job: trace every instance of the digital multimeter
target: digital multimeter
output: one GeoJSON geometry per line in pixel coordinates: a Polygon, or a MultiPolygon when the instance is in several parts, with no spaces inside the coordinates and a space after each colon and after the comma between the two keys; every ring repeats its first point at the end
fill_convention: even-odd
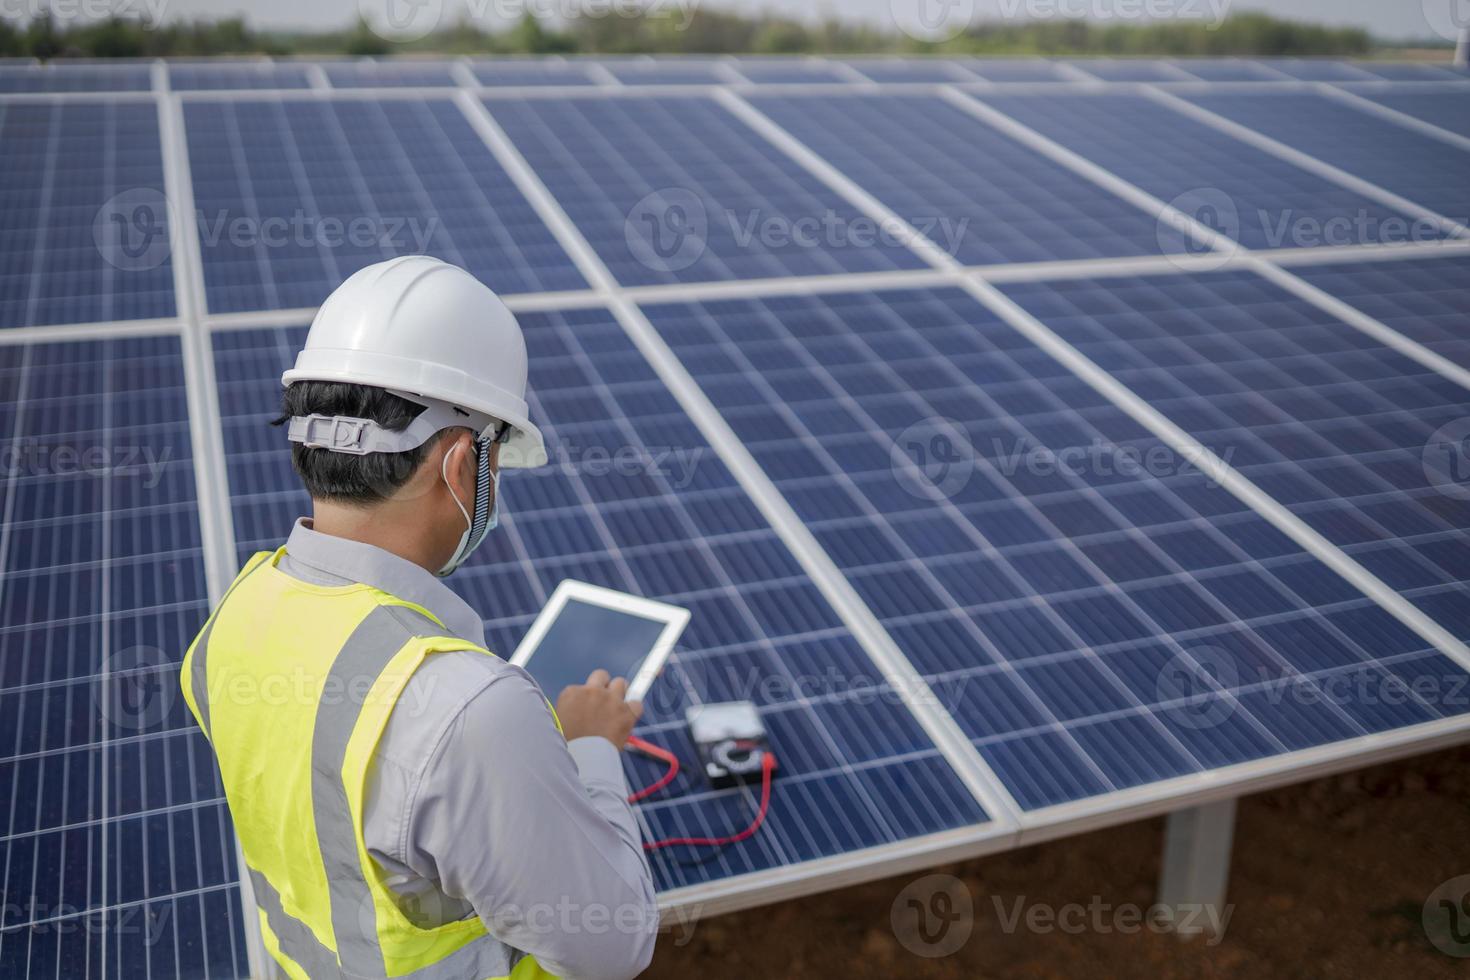
{"type": "Polygon", "coordinates": [[[769,747],[765,729],[755,704],[749,700],[696,706],[687,710],[686,717],[692,738],[698,751],[705,776],[715,788],[725,788],[741,783],[760,783],[769,747]]]}

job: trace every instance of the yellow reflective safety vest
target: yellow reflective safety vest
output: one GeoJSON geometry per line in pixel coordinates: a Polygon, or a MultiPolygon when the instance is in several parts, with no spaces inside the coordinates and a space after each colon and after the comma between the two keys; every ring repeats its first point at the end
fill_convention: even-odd
{"type": "Polygon", "coordinates": [[[406,682],[429,653],[454,650],[489,652],[448,632],[429,611],[365,584],[320,586],[295,579],[277,567],[285,548],[252,556],[187,652],[181,678],[184,696],[215,752],[258,909],[265,946],[291,978],[413,978],[417,980],[482,980],[499,976],[523,980],[548,976],[531,956],[518,955],[492,937],[477,916],[442,924],[431,909],[402,908],[384,882],[384,873],[367,852],[363,827],[369,761],[406,682]]]}

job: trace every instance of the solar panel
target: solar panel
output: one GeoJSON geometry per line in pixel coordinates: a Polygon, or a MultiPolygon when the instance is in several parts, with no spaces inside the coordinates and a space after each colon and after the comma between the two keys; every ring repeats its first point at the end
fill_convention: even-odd
{"type": "MultiPolygon", "coordinates": [[[[1427,454],[1433,451],[1435,430],[1470,416],[1470,391],[1248,272],[1203,276],[1017,285],[1006,290],[1059,334],[1211,449],[1329,540],[1462,639],[1470,638],[1470,569],[1465,557],[1465,531],[1470,528],[1470,502],[1445,493],[1442,478],[1433,480],[1427,454]]],[[[1470,337],[1445,347],[1460,361],[1470,357],[1470,337]]]]}
{"type": "Polygon", "coordinates": [[[427,252],[465,267],[503,294],[578,288],[584,283],[546,228],[451,99],[312,99],[277,101],[189,101],[184,107],[209,309],[213,313],[315,306],[345,277],[364,265],[398,255],[427,252]]]}
{"type": "MultiPolygon", "coordinates": [[[[693,619],[673,657],[646,697],[641,735],[693,758],[682,714],[692,704],[731,699],[755,699],[781,753],[780,799],[760,834],[700,862],[666,850],[651,855],[658,886],[666,890],[980,823],[988,819],[819,593],[617,324],[602,310],[522,315],[533,374],[532,414],[543,426],[552,466],[503,477],[506,509],[499,529],[449,583],[485,616],[488,644],[504,654],[512,650],[559,580],[573,578],[658,597],[692,609],[693,619]]],[[[309,504],[292,472],[280,431],[266,425],[278,396],[280,372],[292,363],[303,329],[215,334],[215,347],[236,528],[242,554],[277,546],[309,504]]],[[[747,790],[710,791],[697,774],[681,777],[670,795],[638,806],[646,839],[712,834],[748,821],[752,800],[747,790]]],[[[624,757],[634,786],[657,778],[652,764],[629,755],[624,757]]]]}
{"type": "Polygon", "coordinates": [[[487,100],[486,104],[533,169],[620,282],[631,285],[919,268],[922,262],[899,242],[886,241],[873,223],[723,107],[697,96],[662,98],[487,100]]]}
{"type": "Polygon", "coordinates": [[[750,99],[757,107],[966,265],[1043,261],[1183,251],[1182,238],[1149,215],[1081,180],[1071,172],[938,97],[897,95],[771,96],[757,94],[750,99]]]}
{"type": "Polygon", "coordinates": [[[475,62],[470,69],[480,84],[494,86],[592,85],[596,83],[587,70],[587,66],[579,63],[545,62],[529,60],[499,60],[488,62],[475,62]]]}
{"type": "Polygon", "coordinates": [[[799,58],[774,58],[744,58],[734,64],[735,69],[746,79],[757,84],[769,83],[782,84],[815,83],[820,84],[843,83],[851,82],[852,78],[834,66],[821,61],[799,58]]]}
{"type": "Polygon", "coordinates": [[[1354,90],[1359,95],[1385,106],[1470,139],[1470,102],[1465,93],[1441,91],[1395,92],[1376,89],[1369,91],[1354,90]]]}
{"type": "Polygon", "coordinates": [[[1223,94],[1186,95],[1193,102],[1378,185],[1445,216],[1464,221],[1470,214],[1470,185],[1463,179],[1470,162],[1470,153],[1321,95],[1274,93],[1267,96],[1223,94]]]}
{"type": "Polygon", "coordinates": [[[1470,369],[1470,359],[1465,348],[1465,339],[1470,333],[1470,256],[1432,256],[1411,260],[1369,263],[1347,263],[1297,268],[1293,273],[1338,298],[1346,301],[1398,333],[1461,366],[1470,369]]]}
{"type": "Polygon", "coordinates": [[[982,100],[1044,135],[1252,249],[1269,249],[1437,240],[1441,232],[1330,181],[1212,127],[1171,111],[1143,95],[1109,95],[983,96],[982,100]]]}
{"type": "Polygon", "coordinates": [[[1416,699],[1307,699],[1296,695],[1349,679],[1395,694],[1422,675],[1443,678],[1441,691],[1464,673],[1227,494],[1168,454],[1130,419],[961,291],[937,290],[669,304],[646,309],[651,320],[750,449],[924,677],[955,684],[960,696],[949,708],[1021,806],[1033,809],[1436,718],[1439,710],[1416,699]],[[1152,465],[1124,469],[1117,454],[1124,447],[1152,465]]]}
{"type": "Polygon", "coordinates": [[[848,60],[846,64],[873,81],[883,83],[951,83],[973,81],[972,77],[961,68],[944,61],[915,59],[862,59],[848,60]]]}
{"type": "Polygon", "coordinates": [[[1089,59],[1068,62],[1073,66],[1101,80],[1111,82],[1165,82],[1190,80],[1190,75],[1165,62],[1127,59],[1089,59]]]}
{"type": "Polygon", "coordinates": [[[248,62],[219,64],[201,63],[170,63],[169,68],[170,88],[176,91],[250,89],[301,89],[310,87],[307,65],[295,63],[248,62]]]}
{"type": "Polygon", "coordinates": [[[1410,63],[1378,62],[1367,61],[1354,64],[1356,68],[1390,81],[1445,81],[1462,80],[1463,76],[1459,74],[1449,65],[1410,63]]]}
{"type": "Polygon", "coordinates": [[[152,86],[151,69],[147,63],[91,64],[84,65],[51,63],[43,65],[0,65],[0,93],[148,91],[152,86]]]}
{"type": "Polygon", "coordinates": [[[627,85],[711,85],[730,82],[732,78],[720,72],[716,64],[709,62],[617,60],[604,62],[602,66],[621,82],[627,85]]]}
{"type": "Polygon", "coordinates": [[[171,316],[175,313],[168,208],[164,195],[157,108],[150,102],[49,100],[0,102],[0,168],[5,175],[0,202],[6,218],[0,244],[5,259],[0,267],[0,327],[125,320],[171,316]]]}
{"type": "Polygon", "coordinates": [[[16,345],[0,347],[0,409],[6,465],[0,559],[0,796],[8,801],[0,828],[0,883],[7,898],[0,919],[0,973],[7,977],[244,975],[245,959],[232,833],[208,747],[182,703],[177,664],[207,612],[179,341],[173,337],[16,345]]]}
{"type": "MultiPolygon", "coordinates": [[[[459,263],[512,300],[530,347],[533,417],[545,426],[552,465],[506,475],[504,525],[451,584],[484,616],[492,650],[510,651],[558,581],[572,576],[689,606],[692,624],[649,699],[641,733],[693,760],[682,711],[692,703],[755,699],[782,761],[772,812],[759,834],[707,855],[655,852],[656,885],[676,907],[723,908],[1157,810],[1470,733],[1464,652],[1445,636],[1470,639],[1469,385],[1470,258],[1434,240],[1381,260],[1379,250],[1268,258],[1401,335],[1391,346],[1257,274],[1159,260],[1189,247],[1153,215],[1058,164],[997,112],[1255,248],[1316,245],[1295,232],[1352,219],[1351,245],[1397,241],[1396,211],[1144,95],[1138,83],[1324,81],[1465,138],[1470,122],[1448,68],[1315,59],[1078,60],[1098,84],[1049,59],[604,58],[322,61],[332,85],[399,92],[258,92],[312,86],[314,63],[206,60],[167,63],[171,87],[183,93],[183,139],[162,144],[152,62],[0,65],[0,109],[0,328],[0,383],[0,801],[0,891],[32,901],[0,909],[0,976],[244,976],[248,965],[231,826],[209,750],[177,695],[177,663],[208,609],[206,574],[280,541],[307,507],[274,417],[281,373],[303,341],[306,311],[363,264],[422,251],[459,263]],[[1246,505],[976,298],[992,288],[933,267],[709,87],[729,86],[836,171],[1003,288],[1005,296],[1277,501],[1246,505]],[[197,417],[196,323],[176,320],[175,276],[203,279],[213,360],[223,432],[197,417]],[[163,189],[190,180],[202,262],[175,262],[163,189]],[[195,447],[222,448],[229,486],[195,489],[195,447]],[[1336,548],[1386,584],[1367,595],[1319,560],[1336,548]],[[452,91],[471,75],[483,87],[580,85],[574,94],[452,91]],[[855,69],[889,88],[840,92],[746,86],[856,83],[855,69]],[[935,696],[910,706],[890,685],[913,668],[935,696]],[[1322,536],[1309,550],[1277,527],[1291,518],[1322,536]],[[522,158],[500,163],[486,110],[522,158]],[[750,456],[711,448],[722,420],[750,456]]],[[[1195,85],[1172,92],[1454,220],[1470,213],[1462,146],[1305,87],[1195,85]]],[[[749,789],[713,792],[688,768],[668,791],[637,806],[644,837],[717,833],[746,824],[755,801],[749,789]]],[[[662,774],[629,754],[633,785],[662,774]]]]}
{"type": "Polygon", "coordinates": [[[977,59],[956,61],[960,66],[987,81],[999,83],[1043,82],[1052,81],[1059,82],[1073,80],[1054,63],[1040,59],[977,59]]]}
{"type": "Polygon", "coordinates": [[[1225,82],[1258,81],[1280,81],[1283,77],[1281,73],[1254,61],[1235,58],[1190,58],[1168,63],[1202,80],[1225,82]]]}
{"type": "Polygon", "coordinates": [[[1362,81],[1374,78],[1372,74],[1359,65],[1340,61],[1309,58],[1290,59],[1286,58],[1268,58],[1260,61],[1264,65],[1298,80],[1331,82],[1338,81],[1362,81]]]}
{"type": "Polygon", "coordinates": [[[342,61],[338,62],[325,62],[322,66],[332,86],[339,88],[380,87],[452,87],[457,85],[447,62],[417,61],[364,62],[342,61]]]}

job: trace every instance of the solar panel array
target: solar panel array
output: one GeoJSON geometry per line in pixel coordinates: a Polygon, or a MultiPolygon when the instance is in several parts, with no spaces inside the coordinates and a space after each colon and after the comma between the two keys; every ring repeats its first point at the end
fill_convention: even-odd
{"type": "MultiPolygon", "coordinates": [[[[682,715],[689,705],[744,697],[758,702],[782,764],[770,819],[760,834],[698,860],[666,849],[652,856],[658,887],[670,904],[724,908],[1046,836],[1456,739],[1470,731],[1470,393],[1470,248],[1465,244],[1468,79],[1446,67],[1290,59],[1072,61],[1038,59],[561,58],[0,65],[0,152],[6,218],[0,262],[0,798],[0,882],[9,899],[0,922],[0,974],[7,976],[245,976],[254,945],[219,776],[176,691],[177,662],[240,560],[279,543],[308,507],[276,427],[279,373],[293,360],[314,307],[351,271],[395,255],[427,252],[469,268],[517,309],[531,354],[532,412],[547,434],[551,466],[506,475],[504,526],[450,583],[484,616],[492,650],[510,651],[558,581],[572,576],[691,607],[693,622],[649,697],[641,734],[692,759],[682,715]]],[[[636,809],[646,837],[716,834],[745,822],[755,801],[749,789],[712,791],[691,771],[636,809]]],[[[627,757],[634,785],[656,777],[652,763],[627,757]]]]}

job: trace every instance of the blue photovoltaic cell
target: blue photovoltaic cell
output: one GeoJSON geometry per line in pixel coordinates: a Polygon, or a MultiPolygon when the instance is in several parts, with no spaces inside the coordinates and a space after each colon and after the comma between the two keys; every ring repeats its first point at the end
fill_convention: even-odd
{"type": "Polygon", "coordinates": [[[1290,93],[1201,95],[1189,93],[1183,96],[1200,105],[1463,224],[1470,219],[1470,153],[1326,96],[1290,93]]]}
{"type": "Polygon", "coordinates": [[[1111,82],[1151,82],[1190,81],[1191,76],[1172,67],[1169,63],[1157,61],[1121,59],[1070,60],[1071,65],[1097,78],[1111,82]]]}
{"type": "Polygon", "coordinates": [[[1252,249],[1355,245],[1440,239],[1441,233],[1357,193],[1139,95],[986,95],[978,97],[1038,132],[1252,249]]]}
{"type": "Polygon", "coordinates": [[[1233,498],[1209,482],[1076,377],[957,289],[657,305],[646,309],[649,318],[1011,791],[1029,809],[1432,719],[1470,707],[1453,701],[1466,674],[1233,498]],[[1405,685],[1436,683],[1444,703],[1411,694],[1405,685]]]}
{"type": "Polygon", "coordinates": [[[124,320],[172,316],[175,312],[173,275],[168,236],[157,107],[151,102],[49,100],[0,102],[0,211],[5,217],[0,233],[0,327],[124,320]]]}
{"type": "Polygon", "coordinates": [[[1461,92],[1441,91],[1400,92],[1375,90],[1354,90],[1356,94],[1464,137],[1470,137],[1470,89],[1461,92]]]}
{"type": "Polygon", "coordinates": [[[179,688],[178,663],[208,612],[179,340],[163,337],[0,347],[0,456],[8,462],[0,490],[6,522],[0,553],[0,815],[0,977],[243,977],[246,967],[232,832],[208,745],[187,711],[179,688]]]}
{"type": "Polygon", "coordinates": [[[735,80],[719,71],[716,62],[652,62],[633,60],[604,62],[603,66],[625,85],[702,85],[725,84],[735,80]]]}
{"type": "Polygon", "coordinates": [[[774,58],[747,58],[734,63],[733,67],[745,78],[758,84],[775,83],[781,84],[802,83],[830,84],[852,82],[852,78],[831,64],[800,58],[774,58]]]}
{"type": "Polygon", "coordinates": [[[420,62],[404,61],[382,62],[345,62],[324,62],[322,66],[332,86],[339,88],[380,87],[456,87],[457,83],[450,70],[450,64],[446,62],[420,62]]]}
{"type": "Polygon", "coordinates": [[[573,62],[568,63],[511,59],[474,63],[470,69],[481,84],[492,86],[592,85],[597,83],[588,72],[586,65],[573,62]]]}
{"type": "MultiPolygon", "coordinates": [[[[982,822],[984,814],[759,513],[617,324],[603,310],[521,316],[531,363],[531,413],[546,437],[552,464],[537,471],[506,471],[501,527],[448,583],[485,616],[489,647],[507,656],[559,581],[570,577],[662,599],[692,609],[691,622],[668,666],[649,692],[639,733],[676,751],[686,764],[671,790],[637,807],[646,839],[719,834],[748,824],[756,797],[748,790],[708,791],[699,772],[682,714],[690,704],[747,698],[758,701],[781,764],[768,820],[758,835],[695,862],[675,848],[650,855],[659,888],[668,889],[982,822]]],[[[277,410],[279,374],[292,363],[303,329],[216,333],[214,343],[239,555],[277,546],[309,504],[291,470],[283,433],[267,423],[277,410]]],[[[658,777],[658,765],[627,754],[630,784],[645,785],[658,777]]]]}
{"type": "Polygon", "coordinates": [[[1283,75],[1254,61],[1234,58],[1193,58],[1170,62],[1170,64],[1192,75],[1205,80],[1229,82],[1242,81],[1281,81],[1283,75]]]}
{"type": "Polygon", "coordinates": [[[295,63],[224,63],[220,64],[189,63],[185,64],[169,64],[170,89],[179,91],[257,89],[300,89],[310,87],[306,65],[295,63]]]}
{"type": "MultiPolygon", "coordinates": [[[[1462,459],[1454,460],[1431,482],[1432,454],[1450,449],[1433,437],[1441,425],[1461,425],[1470,414],[1470,391],[1252,274],[1232,272],[1198,276],[1020,284],[1005,287],[1007,293],[1061,336],[1287,507],[1293,513],[1461,639],[1470,639],[1470,478],[1462,459]]],[[[1470,336],[1443,345],[1462,363],[1470,356],[1470,336]]]]}
{"type": "Polygon", "coordinates": [[[1181,251],[1185,247],[1178,234],[1143,212],[936,96],[914,95],[757,96],[751,102],[966,265],[1093,258],[1181,251]]]}
{"type": "Polygon", "coordinates": [[[1293,273],[1332,295],[1347,302],[1419,344],[1464,367],[1470,368],[1470,352],[1466,348],[1466,339],[1470,337],[1470,255],[1419,258],[1394,262],[1352,263],[1294,268],[1293,273]]]}
{"type": "Polygon", "coordinates": [[[151,65],[143,63],[70,65],[53,63],[44,65],[0,65],[0,93],[148,91],[152,86],[151,65]]]}
{"type": "Polygon", "coordinates": [[[789,157],[711,99],[692,97],[487,100],[485,104],[620,283],[643,284],[880,271],[922,267],[922,261],[789,157]]]}
{"type": "Polygon", "coordinates": [[[974,82],[973,78],[962,68],[944,61],[892,59],[870,59],[866,60],[847,60],[847,64],[875,82],[888,83],[941,83],[974,82]]]}
{"type": "Polygon", "coordinates": [[[977,59],[956,61],[958,65],[990,82],[1005,83],[1036,82],[1064,82],[1075,80],[1058,68],[1056,64],[1042,59],[977,59]]]}
{"type": "Polygon", "coordinates": [[[1379,62],[1359,62],[1354,66],[1369,73],[1391,81],[1445,81],[1462,80],[1464,76],[1458,73],[1450,65],[1379,62]]]}
{"type": "Polygon", "coordinates": [[[441,98],[368,100],[314,98],[276,101],[187,101],[184,107],[209,309],[213,313],[316,306],[348,275],[365,265],[403,254],[428,253],[465,267],[501,294],[580,288],[585,281],[453,101],[441,98]]]}
{"type": "Polygon", "coordinates": [[[1310,81],[1364,81],[1374,77],[1361,66],[1344,62],[1321,59],[1304,58],[1300,59],[1280,58],[1262,59],[1262,64],[1299,80],[1310,81]]]}

